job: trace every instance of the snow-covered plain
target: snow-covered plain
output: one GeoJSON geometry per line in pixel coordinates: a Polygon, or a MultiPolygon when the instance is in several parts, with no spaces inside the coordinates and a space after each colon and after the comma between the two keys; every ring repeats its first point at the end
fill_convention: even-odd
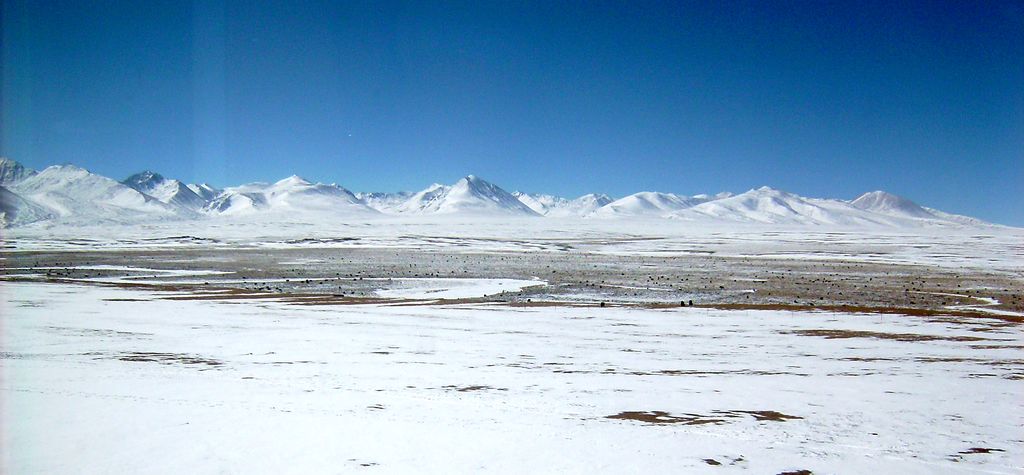
{"type": "Polygon", "coordinates": [[[435,473],[624,473],[677,472],[774,473],[802,469],[822,473],[1019,473],[1024,467],[1020,427],[1024,426],[1022,335],[1018,327],[987,319],[950,320],[890,315],[807,312],[575,307],[514,307],[495,305],[383,305],[299,306],[271,300],[191,301],[191,294],[63,284],[4,282],[2,288],[3,473],[309,473],[365,471],[435,473]]]}
{"type": "Polygon", "coordinates": [[[90,226],[43,225],[3,229],[4,247],[16,251],[184,248],[336,248],[357,247],[441,250],[448,252],[516,252],[549,251],[638,255],[699,255],[773,257],[791,259],[837,259],[870,262],[962,267],[1018,272],[1024,268],[1024,228],[955,226],[911,228],[771,225],[760,223],[695,224],[676,220],[635,218],[612,220],[569,218],[527,218],[439,217],[434,216],[317,222],[301,220],[267,222],[254,217],[229,220],[90,226]]]}
{"type": "Polygon", "coordinates": [[[475,298],[508,292],[513,292],[532,286],[542,286],[546,282],[538,280],[502,279],[446,278],[402,278],[394,279],[388,278],[386,283],[387,287],[376,292],[380,296],[390,298],[421,299],[460,299],[475,298]]]}

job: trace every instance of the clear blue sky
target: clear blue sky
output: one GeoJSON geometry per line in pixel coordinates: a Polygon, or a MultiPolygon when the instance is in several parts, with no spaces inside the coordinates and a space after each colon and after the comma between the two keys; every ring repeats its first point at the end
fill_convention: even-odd
{"type": "Polygon", "coordinates": [[[851,198],[866,190],[885,189],[939,209],[1024,226],[1024,3],[1005,1],[603,2],[599,1],[337,2],[93,1],[0,0],[3,4],[2,154],[36,168],[69,162],[118,179],[146,168],[180,179],[226,185],[279,179],[292,173],[358,190],[414,190],[474,173],[509,189],[573,196],[594,191],[619,196],[646,189],[682,193],[741,191],[764,184],[809,196],[851,198]]]}

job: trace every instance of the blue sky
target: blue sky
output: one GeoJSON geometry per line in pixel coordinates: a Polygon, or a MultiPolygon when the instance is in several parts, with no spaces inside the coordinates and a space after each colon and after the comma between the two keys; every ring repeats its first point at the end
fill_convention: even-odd
{"type": "Polygon", "coordinates": [[[342,2],[90,1],[2,0],[3,8],[1,154],[36,168],[70,162],[118,179],[146,168],[188,181],[207,181],[220,186],[299,175],[360,190],[414,190],[474,173],[509,189],[573,196],[595,191],[620,196],[642,190],[694,193],[743,190],[766,185],[809,196],[851,198],[865,191],[884,189],[940,209],[1009,224],[1024,224],[1024,2],[845,2],[512,2],[342,2]]]}

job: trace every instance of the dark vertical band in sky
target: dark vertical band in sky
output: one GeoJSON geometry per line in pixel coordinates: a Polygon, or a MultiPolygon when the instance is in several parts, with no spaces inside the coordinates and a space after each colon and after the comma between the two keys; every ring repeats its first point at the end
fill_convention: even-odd
{"type": "Polygon", "coordinates": [[[222,3],[200,0],[194,0],[192,15],[192,100],[193,114],[192,131],[194,147],[190,160],[192,167],[192,175],[214,183],[226,183],[232,178],[227,171],[226,159],[227,155],[226,130],[227,113],[226,98],[227,79],[226,74],[226,9],[222,3]]]}

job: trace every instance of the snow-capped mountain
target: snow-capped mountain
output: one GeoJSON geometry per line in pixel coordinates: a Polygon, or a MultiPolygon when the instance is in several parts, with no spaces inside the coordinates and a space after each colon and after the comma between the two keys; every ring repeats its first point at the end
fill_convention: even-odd
{"type": "Polygon", "coordinates": [[[385,213],[395,213],[397,209],[415,194],[411,192],[398,192],[394,193],[386,192],[361,192],[354,195],[368,206],[378,211],[385,213]]]}
{"type": "Polygon", "coordinates": [[[105,221],[119,221],[128,222],[141,219],[166,219],[180,216],[178,209],[112,179],[95,174],[73,165],[50,166],[41,171],[11,185],[8,189],[27,201],[46,210],[51,214],[65,220],[79,220],[92,222],[105,221]]]}
{"type": "Polygon", "coordinates": [[[639,192],[612,202],[602,207],[595,212],[593,216],[606,218],[628,216],[663,217],[678,211],[683,210],[717,198],[706,195],[700,195],[692,197],[669,193],[653,192],[639,192]]]}
{"type": "Polygon", "coordinates": [[[768,187],[761,187],[738,195],[719,199],[700,204],[676,213],[672,217],[690,220],[706,220],[782,224],[842,225],[846,226],[867,225],[894,225],[907,224],[892,216],[874,213],[860,209],[843,200],[807,198],[768,187]]]}
{"type": "Polygon", "coordinates": [[[262,183],[254,183],[226,189],[206,206],[205,211],[217,215],[248,215],[257,213],[288,214],[294,217],[304,213],[314,213],[326,216],[342,216],[356,214],[362,215],[377,214],[377,211],[369,207],[348,190],[334,184],[314,183],[294,175],[272,184],[262,183]]]}
{"type": "Polygon", "coordinates": [[[415,194],[395,209],[397,213],[418,214],[453,214],[538,216],[535,211],[505,190],[473,175],[469,175],[450,186],[435,184],[415,194]]]}
{"type": "Polygon", "coordinates": [[[194,211],[202,209],[210,201],[198,195],[183,183],[174,179],[168,179],[157,173],[150,171],[145,171],[128,177],[122,183],[140,192],[148,195],[164,203],[177,206],[194,211]]]}
{"type": "Polygon", "coordinates": [[[35,174],[34,170],[25,167],[16,161],[5,158],[0,158],[0,186],[9,186],[21,181],[35,174]]]}
{"type": "Polygon", "coordinates": [[[709,223],[758,223],[787,225],[883,226],[898,227],[943,226],[992,226],[982,221],[921,206],[907,199],[881,191],[869,192],[853,200],[807,198],[765,186],[734,196],[728,193],[688,196],[655,192],[640,192],[614,201],[604,195],[590,194],[571,200],[544,194],[511,193],[472,174],[449,186],[436,184],[416,193],[353,193],[338,185],[314,183],[294,175],[274,183],[253,183],[221,190],[209,185],[187,185],[154,172],[142,172],[119,182],[72,165],[51,166],[37,173],[12,160],[0,158],[0,228],[49,221],[72,225],[110,223],[130,224],[169,220],[215,219],[234,216],[257,217],[268,223],[298,219],[312,223],[388,215],[418,215],[459,216],[471,219],[491,217],[532,216],[615,219],[669,219],[709,223]]]}
{"type": "Polygon", "coordinates": [[[15,226],[52,218],[53,214],[48,210],[40,206],[30,202],[13,192],[0,185],[0,227],[15,226]]]}
{"type": "MultiPolygon", "coordinates": [[[[604,194],[597,194],[591,193],[579,197],[571,201],[566,209],[570,211],[570,215],[587,216],[604,206],[608,205],[614,201],[612,198],[604,194]]],[[[553,217],[558,213],[552,213],[553,217]]]]}
{"type": "Polygon", "coordinates": [[[599,208],[614,201],[605,194],[588,194],[572,200],[545,194],[530,194],[519,192],[513,192],[514,196],[537,213],[549,217],[579,217],[588,216],[599,208]]]}
{"type": "Polygon", "coordinates": [[[916,218],[934,219],[937,217],[917,204],[905,198],[882,191],[874,191],[863,194],[849,203],[856,208],[873,212],[892,216],[916,218]]]}
{"type": "Polygon", "coordinates": [[[223,190],[214,187],[205,183],[201,184],[187,184],[187,188],[207,202],[211,201],[221,194],[223,190]]]}
{"type": "Polygon", "coordinates": [[[968,225],[986,224],[983,221],[970,217],[947,213],[934,209],[921,206],[906,198],[882,191],[873,191],[864,194],[851,201],[851,205],[857,208],[875,213],[902,218],[914,218],[953,222],[968,225]]]}

